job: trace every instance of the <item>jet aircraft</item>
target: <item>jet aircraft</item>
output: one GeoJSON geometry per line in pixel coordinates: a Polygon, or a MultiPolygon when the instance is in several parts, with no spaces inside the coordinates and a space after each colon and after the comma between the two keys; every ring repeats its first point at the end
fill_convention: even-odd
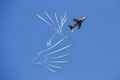
{"type": "Polygon", "coordinates": [[[81,27],[81,25],[83,22],[87,17],[85,16],[80,19],[75,18],[73,19],[74,23],[74,25],[69,25],[70,30],[73,32],[74,28],[77,26],[79,30],[81,27]]]}

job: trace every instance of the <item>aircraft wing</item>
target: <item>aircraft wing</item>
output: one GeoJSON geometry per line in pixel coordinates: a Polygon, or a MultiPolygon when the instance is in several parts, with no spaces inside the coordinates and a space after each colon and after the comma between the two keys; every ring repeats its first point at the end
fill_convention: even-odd
{"type": "Polygon", "coordinates": [[[82,28],[81,27],[81,24],[78,24],[78,29],[82,28]]]}
{"type": "Polygon", "coordinates": [[[75,18],[72,20],[76,23],[80,21],[79,20],[75,18]]]}

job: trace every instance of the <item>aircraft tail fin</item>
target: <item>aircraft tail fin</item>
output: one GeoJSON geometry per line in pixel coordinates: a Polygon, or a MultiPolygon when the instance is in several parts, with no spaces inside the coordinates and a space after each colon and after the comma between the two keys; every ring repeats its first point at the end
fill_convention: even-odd
{"type": "Polygon", "coordinates": [[[69,27],[71,31],[72,33],[75,26],[69,25],[69,27]]]}

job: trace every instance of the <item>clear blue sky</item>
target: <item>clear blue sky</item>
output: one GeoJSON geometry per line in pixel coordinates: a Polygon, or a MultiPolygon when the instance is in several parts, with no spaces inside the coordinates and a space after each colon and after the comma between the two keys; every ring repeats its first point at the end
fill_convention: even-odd
{"type": "Polygon", "coordinates": [[[1,0],[0,3],[0,80],[120,80],[120,1],[118,0],[1,0]],[[73,45],[71,50],[70,51],[71,55],[70,62],[66,65],[64,67],[60,72],[59,74],[54,74],[40,66],[32,65],[31,64],[32,57],[35,56],[37,52],[45,48],[45,44],[46,42],[53,33],[52,29],[46,25],[46,24],[36,17],[36,14],[41,14],[45,11],[46,11],[51,14],[55,12],[59,15],[63,14],[66,11],[68,14],[68,19],[66,23],[64,28],[64,32],[69,35],[69,40],[73,45]],[[83,23],[81,30],[79,32],[76,28],[75,32],[71,33],[69,30],[68,25],[73,23],[71,18],[77,17],[75,18],[80,18],[83,16],[88,16],[87,20],[83,23]]]}

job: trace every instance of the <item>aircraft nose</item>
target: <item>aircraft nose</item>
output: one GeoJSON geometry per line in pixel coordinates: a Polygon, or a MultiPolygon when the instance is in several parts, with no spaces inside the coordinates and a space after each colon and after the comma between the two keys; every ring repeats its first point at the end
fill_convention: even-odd
{"type": "Polygon", "coordinates": [[[85,19],[88,17],[86,16],[82,17],[85,19]]]}

